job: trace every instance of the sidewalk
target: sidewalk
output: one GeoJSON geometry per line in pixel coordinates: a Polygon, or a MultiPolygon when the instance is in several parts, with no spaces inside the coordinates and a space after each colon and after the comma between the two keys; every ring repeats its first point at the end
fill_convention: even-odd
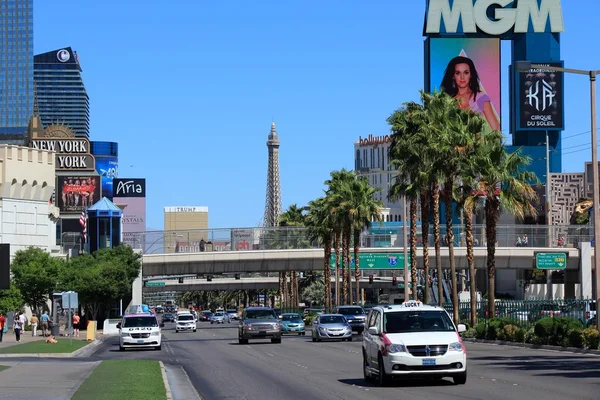
{"type": "Polygon", "coordinates": [[[5,362],[0,361],[0,365],[11,367],[0,372],[0,398],[12,398],[26,400],[69,400],[98,364],[100,361],[88,362],[33,361],[5,362]]]}

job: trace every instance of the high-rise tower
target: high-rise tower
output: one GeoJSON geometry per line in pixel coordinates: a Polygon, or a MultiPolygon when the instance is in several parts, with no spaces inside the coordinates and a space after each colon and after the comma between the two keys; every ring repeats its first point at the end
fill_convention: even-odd
{"type": "Polygon", "coordinates": [[[24,145],[27,135],[28,121],[32,114],[33,98],[33,0],[0,0],[0,52],[1,56],[0,65],[0,143],[24,145]]]}
{"type": "Polygon", "coordinates": [[[282,211],[281,189],[280,185],[279,164],[279,148],[280,144],[274,122],[271,123],[271,130],[267,140],[268,154],[268,162],[267,183],[265,209],[262,226],[269,227],[278,226],[279,222],[279,218],[282,211]]]}

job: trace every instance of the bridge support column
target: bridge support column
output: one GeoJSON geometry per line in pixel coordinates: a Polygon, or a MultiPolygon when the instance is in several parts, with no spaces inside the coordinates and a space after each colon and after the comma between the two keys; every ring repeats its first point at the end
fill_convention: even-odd
{"type": "Polygon", "coordinates": [[[591,243],[587,242],[579,242],[579,262],[580,284],[580,295],[582,299],[591,299],[593,295],[592,292],[593,285],[592,274],[592,266],[591,243]]]}

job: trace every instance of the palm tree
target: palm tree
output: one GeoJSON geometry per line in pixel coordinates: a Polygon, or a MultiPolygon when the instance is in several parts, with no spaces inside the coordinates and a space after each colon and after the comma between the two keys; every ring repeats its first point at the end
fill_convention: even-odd
{"type": "Polygon", "coordinates": [[[311,241],[317,241],[323,245],[324,251],[324,266],[323,275],[325,286],[325,304],[327,311],[331,310],[331,260],[331,248],[333,235],[331,214],[327,207],[327,202],[325,198],[321,197],[309,203],[309,211],[306,220],[309,231],[311,241]]]}
{"type": "MultiPolygon", "coordinates": [[[[421,161],[424,157],[424,149],[422,142],[425,133],[419,117],[423,111],[423,106],[414,102],[404,103],[402,108],[394,112],[387,121],[391,126],[391,144],[389,149],[390,163],[396,170],[396,177],[387,197],[392,201],[397,201],[403,194],[410,202],[410,242],[411,276],[412,289],[414,299],[418,299],[417,264],[416,250],[417,246],[417,238],[418,202],[423,191],[429,185],[429,178],[426,171],[421,169],[421,161]]],[[[407,229],[405,220],[403,229],[407,229]]]]}
{"type": "Polygon", "coordinates": [[[354,274],[356,289],[357,304],[360,300],[360,265],[359,261],[360,247],[360,236],[363,230],[371,227],[373,221],[381,221],[381,209],[385,206],[382,202],[374,199],[374,195],[381,189],[372,187],[365,177],[359,177],[351,183],[350,192],[350,198],[346,203],[349,213],[353,230],[354,260],[355,269],[354,274]]]}
{"type": "Polygon", "coordinates": [[[479,193],[485,200],[486,239],[487,243],[488,303],[490,317],[495,315],[495,250],[497,238],[497,224],[502,211],[506,211],[522,219],[528,215],[535,216],[537,212],[535,206],[537,199],[537,194],[532,185],[538,182],[535,173],[527,170],[532,161],[530,157],[523,154],[521,148],[509,154],[502,143],[502,136],[500,132],[484,132],[482,134],[482,145],[481,154],[486,154],[486,157],[476,157],[477,169],[480,173],[479,193]]]}
{"type": "MultiPolygon", "coordinates": [[[[305,224],[306,217],[303,213],[304,209],[297,206],[297,204],[291,204],[285,212],[280,215],[279,220],[279,226],[286,227],[303,227],[305,224]]],[[[287,295],[290,305],[295,309],[298,304],[298,276],[297,271],[289,271],[290,280],[287,295]]],[[[280,284],[283,279],[287,282],[286,272],[280,272],[280,284]]],[[[293,228],[291,233],[294,238],[297,234],[293,228]]]]}

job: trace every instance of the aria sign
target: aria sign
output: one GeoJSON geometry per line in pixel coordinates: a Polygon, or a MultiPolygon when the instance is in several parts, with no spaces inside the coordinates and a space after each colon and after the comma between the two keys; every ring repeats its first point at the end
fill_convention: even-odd
{"type": "Polygon", "coordinates": [[[88,139],[78,138],[57,139],[55,138],[35,138],[31,140],[31,147],[35,149],[51,151],[56,152],[56,157],[55,162],[56,170],[95,170],[95,159],[89,152],[90,148],[88,139]]]}
{"type": "Polygon", "coordinates": [[[557,33],[565,31],[561,4],[561,0],[429,0],[426,17],[426,25],[425,34],[474,34],[482,32],[489,35],[497,36],[509,33],[543,33],[548,32],[557,33]],[[550,30],[545,29],[549,21],[550,30]],[[533,31],[529,31],[530,21],[533,31]],[[462,30],[458,28],[461,22],[462,30]]]}

